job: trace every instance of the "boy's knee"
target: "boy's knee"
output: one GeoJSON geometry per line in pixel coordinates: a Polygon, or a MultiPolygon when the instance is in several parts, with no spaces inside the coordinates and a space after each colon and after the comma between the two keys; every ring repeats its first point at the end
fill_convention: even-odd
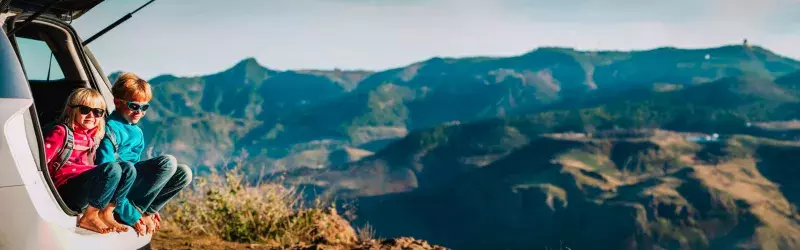
{"type": "Polygon", "coordinates": [[[110,162],[108,163],[102,164],[97,167],[101,167],[103,170],[103,174],[106,179],[115,180],[119,180],[122,176],[122,171],[119,163],[115,162],[110,162]]]}
{"type": "Polygon", "coordinates": [[[164,155],[157,157],[158,161],[158,168],[163,171],[173,173],[177,170],[177,160],[174,156],[170,155],[164,155]]]}
{"type": "Polygon", "coordinates": [[[185,187],[189,185],[191,183],[193,176],[192,170],[186,165],[182,164],[178,164],[175,176],[180,176],[181,179],[179,181],[181,187],[185,187]]]}

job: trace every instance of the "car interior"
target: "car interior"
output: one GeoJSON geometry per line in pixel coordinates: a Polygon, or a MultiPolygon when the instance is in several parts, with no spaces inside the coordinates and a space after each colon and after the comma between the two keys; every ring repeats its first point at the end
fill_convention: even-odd
{"type": "MultiPolygon", "coordinates": [[[[72,34],[66,29],[57,25],[42,21],[34,20],[14,33],[10,39],[18,54],[29,82],[34,100],[34,107],[28,115],[26,112],[26,121],[30,121],[34,127],[42,128],[58,119],[68,97],[73,90],[84,87],[91,87],[80,55],[83,50],[78,50],[72,34]]],[[[43,157],[41,134],[31,133],[36,131],[28,131],[29,142],[38,141],[38,145],[31,145],[31,150],[41,162],[39,167],[48,182],[53,194],[61,207],[67,214],[72,215],[78,214],[66,206],[56,191],[51,179],[43,157]]],[[[16,20],[7,21],[7,30],[12,30],[14,26],[22,23],[25,18],[11,18],[16,20]]]]}
{"type": "MultiPolygon", "coordinates": [[[[3,87],[8,86],[13,92],[0,88],[3,103],[8,102],[18,106],[2,110],[16,112],[26,104],[26,111],[14,115],[12,131],[5,131],[4,136],[14,134],[8,144],[18,150],[26,143],[32,153],[23,152],[22,163],[14,157],[16,169],[23,184],[19,186],[16,178],[11,178],[10,186],[4,186],[3,194],[22,199],[25,192],[31,200],[23,204],[27,209],[10,221],[11,225],[22,225],[28,227],[11,229],[1,232],[5,236],[12,237],[0,242],[0,250],[7,246],[17,249],[73,249],[100,244],[114,244],[109,248],[120,249],[150,249],[150,237],[141,237],[132,233],[115,234],[99,237],[91,230],[79,227],[75,222],[80,211],[70,210],[58,193],[46,163],[43,138],[47,127],[58,120],[69,95],[77,88],[91,88],[99,91],[105,100],[107,109],[110,113],[114,106],[109,81],[91,52],[86,45],[88,41],[79,37],[70,22],[103,0],[0,0],[0,30],[5,37],[0,37],[0,55],[6,63],[0,63],[0,77],[3,87]],[[26,81],[31,91],[25,89],[26,81]],[[31,232],[36,233],[33,238],[29,237],[31,232]],[[61,209],[54,209],[56,205],[61,209]]],[[[17,206],[5,206],[3,211],[20,211],[17,206]]],[[[5,144],[0,144],[5,156],[5,144]]],[[[98,38],[99,33],[89,39],[98,38]]]]}
{"type": "Polygon", "coordinates": [[[21,46],[20,55],[27,73],[36,67],[41,68],[46,65],[33,66],[34,63],[45,62],[48,69],[48,77],[38,77],[30,72],[28,77],[37,110],[40,124],[48,124],[56,120],[63,109],[68,95],[75,89],[89,86],[85,76],[81,76],[78,66],[77,53],[71,49],[72,40],[66,32],[46,24],[34,22],[17,32],[17,45],[24,44],[28,47],[35,47],[37,44],[45,48],[49,48],[51,53],[42,53],[38,51],[24,51],[21,46]],[[59,78],[54,77],[54,71],[61,73],[59,78]],[[40,56],[40,58],[31,58],[34,56],[40,56]]]}

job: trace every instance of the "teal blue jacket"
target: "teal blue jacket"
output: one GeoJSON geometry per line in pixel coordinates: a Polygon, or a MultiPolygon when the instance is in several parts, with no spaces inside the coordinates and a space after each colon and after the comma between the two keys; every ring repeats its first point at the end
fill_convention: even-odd
{"type": "MultiPolygon", "coordinates": [[[[128,123],[116,110],[110,114],[106,125],[114,131],[118,148],[116,153],[119,157],[119,160],[135,163],[140,161],[142,153],[145,147],[143,132],[136,124],[128,123]]],[[[111,142],[108,138],[104,138],[101,142],[98,149],[96,160],[96,164],[100,164],[108,162],[116,161],[117,159],[114,153],[114,148],[111,142]]]]}
{"type": "MultiPolygon", "coordinates": [[[[135,163],[139,161],[141,154],[144,149],[144,145],[143,132],[137,125],[127,122],[118,112],[114,111],[109,116],[106,126],[113,130],[117,145],[116,153],[113,145],[109,138],[105,137],[101,140],[95,159],[95,164],[102,164],[108,162],[121,161],[135,163]]],[[[143,210],[132,203],[128,199],[124,199],[116,206],[115,211],[119,216],[120,220],[127,225],[132,226],[141,218],[143,210]]]]}

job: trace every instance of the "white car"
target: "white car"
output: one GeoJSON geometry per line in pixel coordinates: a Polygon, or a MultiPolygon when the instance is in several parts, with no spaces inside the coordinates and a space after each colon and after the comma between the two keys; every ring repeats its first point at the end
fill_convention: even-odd
{"type": "Polygon", "coordinates": [[[67,21],[80,17],[103,0],[0,0],[0,25],[4,29],[0,39],[0,226],[0,249],[20,250],[31,249],[150,249],[151,235],[139,237],[132,229],[124,233],[99,234],[76,227],[78,213],[66,207],[56,191],[45,164],[41,126],[56,119],[71,91],[76,88],[88,87],[100,90],[109,105],[108,110],[114,110],[109,81],[81,39],[67,21]]]}

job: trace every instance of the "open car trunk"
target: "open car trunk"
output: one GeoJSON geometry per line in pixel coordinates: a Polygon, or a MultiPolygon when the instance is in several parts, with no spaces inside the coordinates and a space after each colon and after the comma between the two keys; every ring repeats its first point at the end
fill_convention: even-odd
{"type": "Polygon", "coordinates": [[[74,20],[90,10],[99,4],[103,2],[103,0],[25,0],[0,0],[0,7],[4,6],[8,6],[12,12],[19,13],[32,13],[40,10],[54,3],[44,14],[56,17],[63,20],[74,20]]]}
{"type": "Polygon", "coordinates": [[[98,90],[106,100],[107,104],[113,103],[109,84],[100,67],[69,22],[85,13],[103,1],[63,0],[50,5],[50,1],[40,0],[30,1],[0,0],[0,19],[4,32],[0,33],[0,128],[0,201],[0,214],[13,214],[0,229],[0,249],[149,249],[150,235],[139,238],[133,230],[124,233],[98,234],[76,226],[79,211],[72,211],[66,206],[52,183],[44,155],[42,126],[54,120],[63,111],[66,98],[75,89],[84,87],[98,90]],[[7,11],[17,15],[5,15],[7,11]],[[42,9],[41,15],[35,15],[42,9]]]}

